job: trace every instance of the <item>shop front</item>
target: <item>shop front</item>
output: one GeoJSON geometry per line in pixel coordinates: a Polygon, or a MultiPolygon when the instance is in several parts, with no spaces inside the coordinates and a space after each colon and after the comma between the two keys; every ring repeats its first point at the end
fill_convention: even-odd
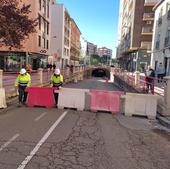
{"type": "Polygon", "coordinates": [[[18,72],[20,69],[28,64],[30,64],[33,70],[37,70],[39,68],[46,68],[47,63],[48,59],[48,56],[41,54],[32,53],[26,52],[11,52],[7,51],[2,52],[1,50],[0,55],[0,69],[1,69],[6,72],[18,72]]]}
{"type": "Polygon", "coordinates": [[[26,53],[24,52],[0,52],[0,69],[1,69],[5,71],[15,72],[20,70],[22,67],[22,66],[26,64],[26,53]]]}

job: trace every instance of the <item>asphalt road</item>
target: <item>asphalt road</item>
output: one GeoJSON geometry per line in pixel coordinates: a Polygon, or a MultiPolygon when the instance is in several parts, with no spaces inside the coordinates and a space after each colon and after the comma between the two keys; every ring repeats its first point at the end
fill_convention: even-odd
{"type": "MultiPolygon", "coordinates": [[[[170,136],[166,133],[155,129],[155,123],[146,119],[125,117],[120,114],[116,116],[106,113],[98,113],[82,112],[70,110],[59,110],[55,108],[51,109],[41,108],[29,108],[25,107],[17,108],[16,106],[12,106],[12,108],[4,114],[0,114],[0,169],[126,169],[170,169],[170,136]]],[[[112,84],[107,84],[99,79],[91,79],[84,82],[87,85],[78,84],[72,86],[81,88],[88,87],[92,89],[95,83],[98,89],[118,90],[118,88],[112,84]]]]}

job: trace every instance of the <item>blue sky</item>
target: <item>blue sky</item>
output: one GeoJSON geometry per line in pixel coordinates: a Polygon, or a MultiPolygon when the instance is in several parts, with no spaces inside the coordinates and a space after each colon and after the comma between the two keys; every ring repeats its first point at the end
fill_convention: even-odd
{"type": "Polygon", "coordinates": [[[113,57],[115,54],[117,38],[118,21],[119,5],[119,0],[104,0],[106,1],[98,0],[57,0],[58,3],[63,3],[69,12],[72,18],[74,19],[78,26],[81,32],[83,37],[89,41],[95,44],[99,47],[105,46],[113,50],[113,57]]]}

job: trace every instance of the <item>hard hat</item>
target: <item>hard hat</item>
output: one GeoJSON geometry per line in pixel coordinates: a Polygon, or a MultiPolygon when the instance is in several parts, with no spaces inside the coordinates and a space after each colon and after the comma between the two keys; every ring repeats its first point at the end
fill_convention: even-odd
{"type": "Polygon", "coordinates": [[[22,68],[20,71],[20,74],[25,74],[26,73],[26,69],[22,68]]]}
{"type": "Polygon", "coordinates": [[[61,74],[60,73],[60,69],[55,69],[55,72],[53,72],[57,75],[61,74]]]}

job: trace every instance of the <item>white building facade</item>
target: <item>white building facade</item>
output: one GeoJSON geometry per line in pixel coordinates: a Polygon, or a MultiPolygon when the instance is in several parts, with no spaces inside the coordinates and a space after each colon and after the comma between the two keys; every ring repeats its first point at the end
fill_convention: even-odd
{"type": "Polygon", "coordinates": [[[64,4],[61,4],[53,3],[51,11],[52,12],[51,17],[51,42],[50,49],[53,60],[57,67],[64,68],[65,66],[70,64],[70,56],[71,38],[71,18],[67,10],[64,6],[64,4]]]}
{"type": "Polygon", "coordinates": [[[155,70],[159,64],[159,63],[163,63],[166,72],[164,73],[168,76],[170,76],[170,0],[162,0],[154,7],[155,13],[155,17],[153,34],[152,49],[151,65],[155,70]]]}

